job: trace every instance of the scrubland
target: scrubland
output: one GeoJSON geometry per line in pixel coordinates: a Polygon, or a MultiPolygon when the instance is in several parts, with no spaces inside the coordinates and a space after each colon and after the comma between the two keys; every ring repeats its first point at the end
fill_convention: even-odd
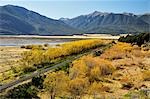
{"type": "Polygon", "coordinates": [[[99,40],[95,39],[96,40],[84,40],[76,41],[60,45],[54,48],[42,49],[38,47],[34,47],[29,51],[24,53],[21,60],[23,63],[22,67],[21,72],[28,72],[28,71],[32,72],[33,67],[36,71],[40,68],[46,68],[43,66],[50,64],[54,62],[59,61],[71,55],[75,55],[84,53],[91,49],[97,49],[95,50],[91,50],[88,54],[81,57],[66,65],[61,67],[62,68],[57,68],[52,72],[45,73],[44,76],[37,77],[33,78],[31,82],[14,88],[7,92],[6,97],[9,98],[21,97],[36,98],[47,99],[62,98],[71,99],[69,98],[78,99],[76,98],[83,99],[112,99],[112,98],[117,99],[131,99],[136,97],[142,99],[148,99],[150,95],[149,91],[150,85],[150,50],[145,50],[145,47],[140,47],[136,45],[132,45],[128,43],[116,42],[99,40]],[[110,46],[103,50],[100,46],[108,45],[110,46]],[[19,94],[16,93],[19,91],[19,94]]]}
{"type": "MultiPolygon", "coordinates": [[[[144,99],[149,97],[149,95],[148,90],[146,93],[146,90],[150,88],[150,62],[149,64],[150,58],[150,50],[146,51],[135,45],[133,46],[130,44],[118,42],[118,43],[114,45],[109,49],[107,49],[104,53],[99,56],[93,56],[92,54],[85,56],[81,57],[81,58],[74,61],[72,63],[70,66],[68,74],[62,71],[60,71],[56,72],[47,74],[47,75],[44,81],[44,84],[46,92],[49,92],[45,95],[49,94],[52,97],[57,97],[64,96],[62,97],[83,98],[100,98],[104,99],[104,98],[108,99],[113,98],[133,98],[135,97],[144,99]]],[[[47,97],[42,95],[41,95],[43,97],[47,97]]]]}

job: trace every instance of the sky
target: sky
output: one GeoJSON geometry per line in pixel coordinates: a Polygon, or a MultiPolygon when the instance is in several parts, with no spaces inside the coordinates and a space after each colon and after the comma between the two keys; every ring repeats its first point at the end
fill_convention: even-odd
{"type": "Polygon", "coordinates": [[[77,16],[91,13],[95,11],[106,12],[120,13],[127,12],[131,13],[138,14],[150,13],[150,0],[0,0],[0,6],[6,5],[8,4],[20,6],[24,7],[28,9],[39,13],[42,15],[49,17],[49,18],[58,19],[62,17],[67,18],[72,18],[77,16]]]}

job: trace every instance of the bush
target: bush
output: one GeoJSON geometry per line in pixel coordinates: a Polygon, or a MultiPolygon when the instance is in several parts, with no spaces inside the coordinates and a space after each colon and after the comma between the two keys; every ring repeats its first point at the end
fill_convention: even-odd
{"type": "Polygon", "coordinates": [[[119,42],[113,46],[109,49],[105,51],[105,53],[100,56],[102,58],[112,60],[121,59],[129,55],[127,54],[132,51],[133,47],[132,48],[131,44],[119,42]]]}
{"type": "Polygon", "coordinates": [[[24,73],[27,73],[32,72],[36,70],[36,68],[31,66],[27,66],[29,67],[24,67],[23,70],[24,73]]]}
{"type": "Polygon", "coordinates": [[[150,40],[150,33],[142,33],[138,35],[128,35],[125,37],[121,37],[117,40],[121,42],[133,43],[138,44],[136,45],[140,46],[146,42],[149,42],[150,40]]]}
{"type": "Polygon", "coordinates": [[[43,87],[43,83],[46,76],[44,75],[45,76],[33,77],[32,80],[32,85],[36,86],[37,88],[42,89],[43,87]]]}
{"type": "Polygon", "coordinates": [[[94,57],[88,56],[86,56],[82,58],[73,62],[72,67],[70,70],[70,76],[72,79],[78,77],[83,77],[88,76],[90,80],[91,81],[93,82],[95,80],[100,80],[102,76],[104,76],[112,73],[115,69],[115,68],[110,61],[94,57]]]}
{"type": "Polygon", "coordinates": [[[95,56],[99,56],[104,52],[101,50],[96,50],[98,51],[94,51],[93,55],[95,56]]]}
{"type": "Polygon", "coordinates": [[[36,88],[33,86],[31,86],[31,83],[26,83],[28,84],[19,85],[19,86],[12,89],[8,91],[6,95],[4,96],[7,98],[17,99],[26,98],[30,99],[34,98],[39,99],[38,95],[37,97],[37,92],[38,92],[36,88]]]}
{"type": "Polygon", "coordinates": [[[44,44],[44,47],[48,47],[50,45],[48,44],[44,44]]]}
{"type": "Polygon", "coordinates": [[[21,48],[25,48],[24,44],[23,46],[22,44],[21,48]]]}

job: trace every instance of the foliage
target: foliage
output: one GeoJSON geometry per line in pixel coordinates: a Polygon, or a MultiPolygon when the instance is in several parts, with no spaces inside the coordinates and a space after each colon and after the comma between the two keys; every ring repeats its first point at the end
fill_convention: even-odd
{"type": "Polygon", "coordinates": [[[102,84],[97,82],[93,82],[89,87],[88,91],[89,95],[93,95],[95,98],[97,94],[98,96],[102,90],[102,84]]]}
{"type": "MultiPolygon", "coordinates": [[[[68,97],[71,98],[82,98],[87,95],[91,96],[89,97],[97,98],[102,96],[106,93],[113,94],[120,94],[121,98],[125,93],[123,93],[124,90],[128,91],[128,90],[140,87],[139,83],[143,82],[144,81],[149,81],[149,73],[146,69],[145,71],[147,72],[143,72],[142,73],[140,65],[141,66],[145,65],[142,62],[141,57],[145,57],[145,52],[141,52],[141,49],[137,46],[138,47],[132,46],[133,45],[126,43],[118,42],[111,47],[103,52],[100,56],[96,56],[96,57],[92,54],[85,56],[82,57],[72,62],[72,63],[69,68],[69,73],[65,76],[68,76],[70,80],[66,83],[68,83],[68,88],[66,91],[68,97]],[[139,54],[140,55],[135,55],[135,53],[139,54]],[[118,92],[121,90],[123,92],[118,92]],[[119,64],[117,66],[116,62],[117,63],[119,64]],[[119,63],[117,62],[121,62],[121,64],[119,63]]],[[[144,86],[149,86],[147,85],[146,85],[144,86]]]]}
{"type": "Polygon", "coordinates": [[[99,56],[104,52],[101,50],[96,50],[98,51],[94,51],[93,56],[99,56]]]}
{"type": "Polygon", "coordinates": [[[138,35],[128,35],[125,37],[120,37],[118,41],[123,42],[131,43],[135,43],[140,46],[146,42],[149,42],[150,40],[150,33],[142,33],[138,35]]]}
{"type": "Polygon", "coordinates": [[[60,70],[65,72],[68,73],[69,73],[69,63],[67,63],[63,65],[62,66],[55,69],[55,71],[60,71],[60,70]]]}
{"type": "Polygon", "coordinates": [[[26,73],[32,72],[36,70],[36,68],[34,67],[28,66],[24,66],[23,68],[23,72],[26,73]]]}
{"type": "MultiPolygon", "coordinates": [[[[33,49],[44,50],[44,47],[41,45],[25,45],[27,46],[23,45],[22,44],[21,48],[29,49],[33,49]]],[[[49,46],[46,44],[44,44],[44,46],[49,46]]]]}
{"type": "Polygon", "coordinates": [[[37,87],[31,86],[31,83],[26,83],[28,84],[19,85],[19,86],[12,89],[8,91],[5,97],[8,98],[20,99],[21,98],[26,98],[30,99],[35,98],[39,98],[37,95],[38,90],[35,88],[37,87]]]}
{"type": "Polygon", "coordinates": [[[62,71],[58,71],[60,72],[53,72],[48,74],[44,81],[45,90],[50,94],[51,98],[52,99],[54,99],[55,96],[64,95],[65,95],[67,90],[69,79],[69,77],[62,71]]]}
{"type": "Polygon", "coordinates": [[[111,60],[120,59],[121,59],[129,55],[129,51],[130,53],[133,49],[132,45],[130,44],[119,42],[113,46],[109,49],[105,51],[105,53],[100,56],[102,58],[111,60]]]}
{"type": "Polygon", "coordinates": [[[107,42],[97,39],[90,39],[88,40],[82,40],[70,42],[63,44],[58,47],[52,48],[48,48],[47,50],[43,50],[35,47],[36,48],[32,48],[32,50],[24,53],[22,54],[23,58],[22,60],[24,63],[24,65],[38,66],[38,65],[46,63],[51,63],[51,61],[57,58],[67,56],[69,55],[81,53],[87,50],[101,46],[106,44],[108,42],[106,41],[107,42]]]}
{"type": "MultiPolygon", "coordinates": [[[[67,93],[74,98],[76,97],[80,97],[80,98],[87,93],[91,93],[90,92],[93,94],[92,91],[93,93],[95,89],[93,88],[95,85],[96,81],[100,82],[101,78],[104,76],[111,74],[115,69],[115,68],[111,63],[110,61],[98,58],[99,57],[94,57],[91,55],[87,55],[89,56],[85,56],[72,62],[72,64],[69,70],[69,76],[63,72],[62,71],[58,71],[48,74],[45,80],[44,81],[45,89],[50,93],[51,97],[53,97],[57,96],[62,95],[62,93],[66,92],[67,93]],[[92,89],[89,89],[89,85],[90,87],[92,89]],[[90,91],[91,92],[87,91],[90,90],[90,91]]],[[[107,88],[101,85],[99,87],[102,92],[107,88]]],[[[97,84],[100,85],[100,84],[101,83],[97,84]]]]}
{"type": "Polygon", "coordinates": [[[87,56],[83,57],[80,59],[73,62],[72,67],[70,70],[70,76],[72,79],[78,77],[84,77],[88,76],[89,77],[89,81],[92,82],[96,81],[101,79],[102,76],[108,75],[112,73],[115,69],[115,68],[111,63],[110,61],[102,59],[95,57],[90,56],[87,56]]]}
{"type": "Polygon", "coordinates": [[[34,77],[32,79],[32,85],[36,86],[37,88],[42,89],[43,87],[43,83],[45,78],[45,74],[44,76],[34,77]]]}
{"type": "Polygon", "coordinates": [[[82,78],[76,77],[78,78],[72,79],[69,83],[69,91],[72,97],[73,96],[74,97],[79,96],[80,97],[86,93],[88,86],[89,85],[88,78],[82,78]]]}

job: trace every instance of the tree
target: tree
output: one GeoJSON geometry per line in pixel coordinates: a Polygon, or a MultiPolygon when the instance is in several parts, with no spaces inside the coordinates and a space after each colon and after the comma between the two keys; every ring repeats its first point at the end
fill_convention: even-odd
{"type": "Polygon", "coordinates": [[[89,78],[82,78],[76,77],[78,78],[72,79],[69,83],[69,91],[71,95],[72,97],[73,95],[73,98],[77,97],[81,98],[81,96],[85,94],[87,90],[89,84],[88,79],[89,78]]]}
{"type": "Polygon", "coordinates": [[[86,51],[87,50],[91,49],[108,44],[108,41],[96,39],[92,39],[88,40],[84,40],[74,41],[63,44],[56,48],[52,48],[50,47],[46,50],[40,49],[43,47],[39,46],[35,46],[37,45],[31,46],[29,48],[31,47],[31,50],[26,52],[22,54],[23,58],[22,61],[23,61],[25,65],[38,66],[45,63],[49,63],[53,60],[57,58],[58,58],[70,55],[81,53],[86,51]]]}
{"type": "Polygon", "coordinates": [[[58,71],[60,72],[53,72],[48,74],[44,81],[45,90],[48,92],[49,92],[50,96],[51,99],[55,99],[56,96],[62,96],[63,94],[63,96],[67,94],[67,90],[69,79],[69,77],[62,71],[58,71]]]}

